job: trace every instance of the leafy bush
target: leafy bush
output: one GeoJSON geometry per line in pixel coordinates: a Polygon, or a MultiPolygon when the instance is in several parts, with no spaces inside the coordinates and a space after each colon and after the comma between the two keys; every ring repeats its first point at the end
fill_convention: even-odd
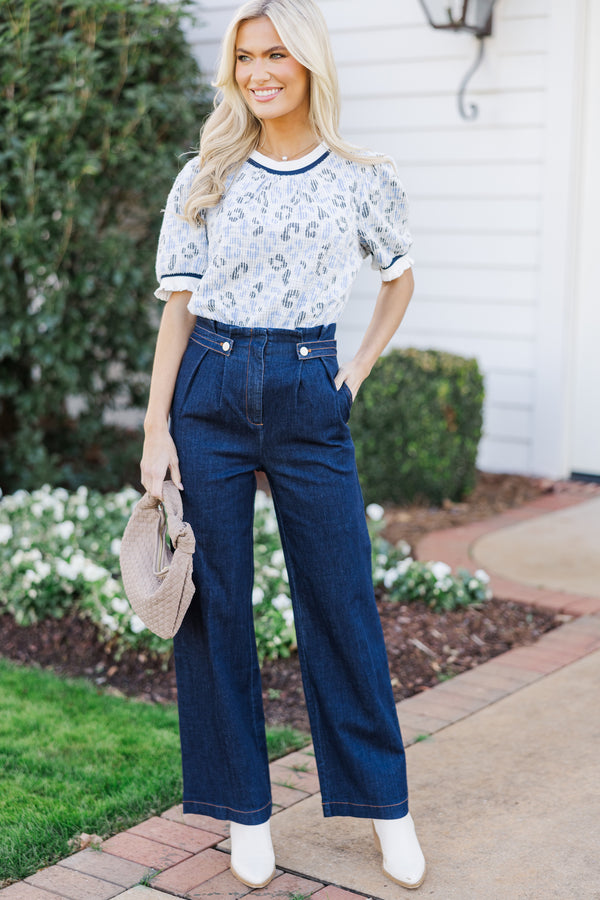
{"type": "MultiPolygon", "coordinates": [[[[132,611],[124,595],[118,559],[125,524],[140,495],[130,487],[113,494],[101,494],[82,485],[74,492],[46,485],[31,493],[21,490],[2,498],[0,505],[0,610],[10,613],[20,625],[27,625],[48,617],[60,618],[68,611],[76,610],[96,623],[102,638],[118,652],[132,646],[167,658],[173,644],[152,634],[132,611]]],[[[254,525],[255,559],[254,615],[257,646],[260,660],[289,656],[297,644],[288,578],[272,500],[259,490],[256,497],[254,525]]],[[[383,508],[374,503],[367,508],[373,545],[373,571],[375,582],[389,591],[391,599],[421,599],[437,609],[449,609],[470,603],[480,603],[489,596],[485,572],[454,578],[443,563],[419,563],[406,558],[410,548],[402,542],[394,548],[381,537],[383,508]]]]}
{"type": "MultiPolygon", "coordinates": [[[[121,537],[130,514],[140,495],[130,487],[113,494],[101,494],[81,486],[74,492],[46,485],[32,493],[21,490],[2,498],[0,505],[0,611],[9,612],[19,624],[26,625],[51,617],[61,618],[67,611],[77,610],[97,624],[102,638],[118,652],[133,646],[165,657],[171,653],[172,643],[153,635],[132,611],[125,597],[119,569],[121,537]]],[[[288,656],[296,643],[288,581],[272,502],[260,491],[256,503],[254,532],[255,546],[255,586],[253,600],[259,659],[288,656]]]]}
{"type": "Polygon", "coordinates": [[[410,556],[410,546],[403,540],[392,546],[380,534],[384,509],[377,504],[370,504],[367,508],[367,513],[371,519],[371,535],[373,551],[373,578],[376,585],[384,589],[390,601],[406,603],[413,601],[422,601],[437,612],[451,611],[468,605],[480,605],[492,597],[488,574],[480,568],[473,575],[467,570],[460,568],[454,576],[449,565],[440,561],[417,561],[410,556]]]}
{"type": "Polygon", "coordinates": [[[195,141],[207,107],[199,69],[181,31],[189,0],[2,0],[0,31],[0,251],[2,274],[0,301],[0,486],[35,487],[47,480],[69,482],[69,471],[61,471],[62,445],[76,441],[82,458],[103,430],[103,411],[116,404],[135,405],[143,401],[152,350],[157,306],[150,301],[154,283],[153,264],[161,210],[178,167],[177,155],[195,141]],[[68,416],[66,397],[74,397],[81,411],[76,420],[68,416]]]}
{"type": "Polygon", "coordinates": [[[403,503],[418,499],[440,504],[445,498],[460,500],[474,487],[476,454],[482,426],[483,380],[475,360],[433,350],[395,349],[380,359],[363,385],[353,407],[351,425],[361,482],[366,501],[403,503]]]}

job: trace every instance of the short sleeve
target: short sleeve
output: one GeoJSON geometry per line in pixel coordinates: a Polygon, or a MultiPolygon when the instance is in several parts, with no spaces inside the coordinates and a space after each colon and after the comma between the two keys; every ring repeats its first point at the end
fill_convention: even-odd
{"type": "Polygon", "coordinates": [[[156,262],[156,274],[159,285],[155,292],[156,298],[167,301],[173,291],[196,290],[207,267],[208,244],[205,224],[194,226],[183,217],[185,204],[194,178],[198,171],[198,160],[196,156],[186,164],[177,177],[168,196],[159,238],[156,262]]]}
{"type": "Polygon", "coordinates": [[[413,259],[407,254],[412,242],[408,226],[408,201],[402,184],[392,164],[385,162],[366,167],[362,170],[365,180],[361,194],[359,214],[359,232],[360,248],[363,256],[372,256],[371,266],[381,272],[382,281],[392,281],[413,265],[413,259]]]}

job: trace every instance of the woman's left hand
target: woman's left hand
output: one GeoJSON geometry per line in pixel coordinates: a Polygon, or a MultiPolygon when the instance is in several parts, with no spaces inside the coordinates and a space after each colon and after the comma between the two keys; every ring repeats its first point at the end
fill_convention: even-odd
{"type": "Polygon", "coordinates": [[[362,383],[368,375],[369,371],[359,365],[355,359],[350,362],[341,365],[335,377],[335,384],[338,392],[345,381],[346,382],[354,400],[362,383]]]}

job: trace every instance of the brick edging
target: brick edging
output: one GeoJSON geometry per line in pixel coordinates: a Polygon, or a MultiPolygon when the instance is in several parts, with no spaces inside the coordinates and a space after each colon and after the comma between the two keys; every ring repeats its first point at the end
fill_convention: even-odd
{"type": "MultiPolygon", "coordinates": [[[[461,568],[472,570],[479,567],[474,556],[473,547],[477,540],[487,534],[553,512],[575,506],[597,495],[598,491],[570,493],[566,491],[544,495],[529,503],[481,521],[432,532],[416,543],[416,558],[427,560],[433,559],[444,561],[454,569],[461,568]]],[[[491,586],[495,596],[507,600],[530,604],[557,612],[578,616],[600,612],[600,598],[527,585],[501,575],[491,573],[491,586]]]]}

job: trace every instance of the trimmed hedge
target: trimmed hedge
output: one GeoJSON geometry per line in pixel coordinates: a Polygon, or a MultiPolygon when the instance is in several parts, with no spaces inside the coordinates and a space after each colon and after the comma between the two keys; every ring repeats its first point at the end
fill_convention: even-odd
{"type": "Polygon", "coordinates": [[[352,410],[351,429],[356,448],[357,464],[366,501],[404,503],[414,501],[427,501],[438,506],[445,499],[460,500],[474,488],[476,455],[482,427],[483,379],[476,361],[437,350],[396,349],[380,359],[361,388],[352,410]]]}

